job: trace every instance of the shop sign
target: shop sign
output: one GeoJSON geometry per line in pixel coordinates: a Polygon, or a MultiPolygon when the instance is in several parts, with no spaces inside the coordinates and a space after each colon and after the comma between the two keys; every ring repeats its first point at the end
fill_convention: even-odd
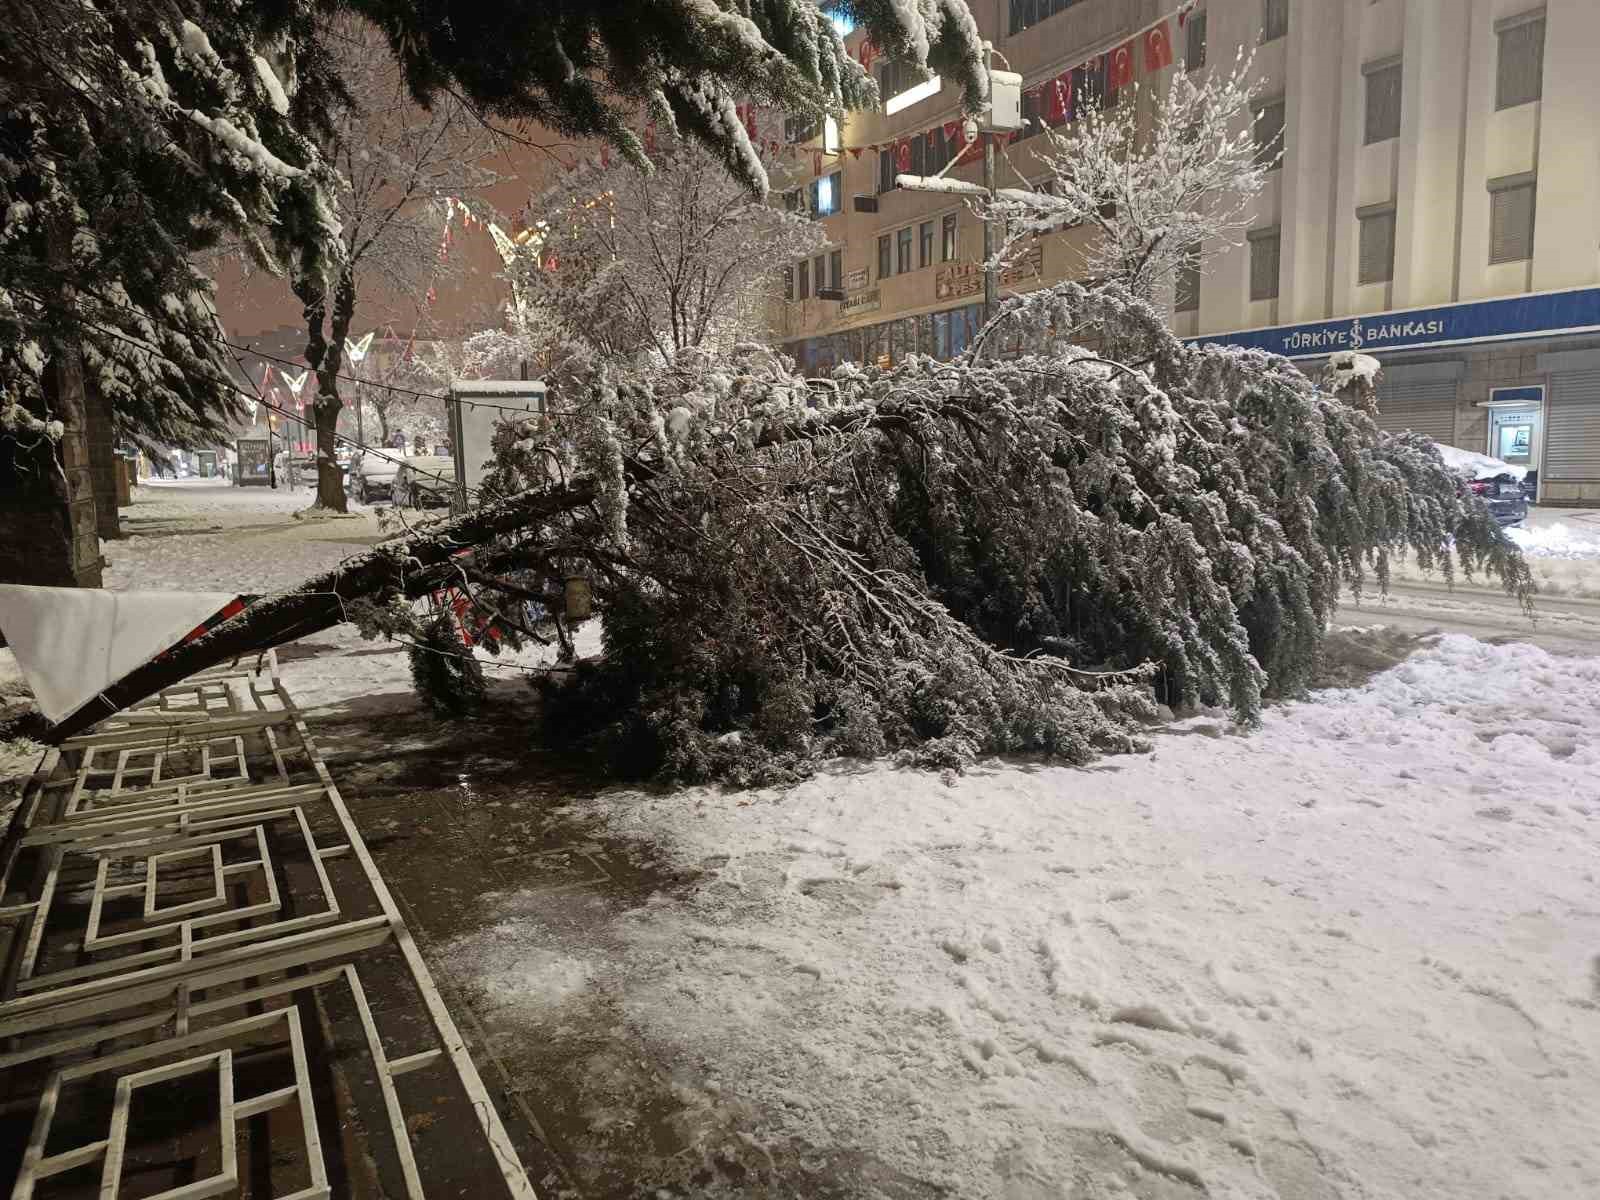
{"type": "MultiPolygon", "coordinates": [[[[984,286],[984,270],[981,262],[952,263],[939,269],[935,278],[935,299],[944,301],[982,294],[984,286]]],[[[999,273],[999,286],[1003,288],[1031,282],[1041,277],[1043,272],[1043,243],[1035,243],[1005,267],[999,273]]]]}
{"type": "Polygon", "coordinates": [[[864,267],[847,272],[844,279],[844,289],[848,292],[860,291],[866,287],[868,280],[868,272],[864,267]]]}
{"type": "Polygon", "coordinates": [[[1266,350],[1292,358],[1324,357],[1339,351],[1379,352],[1393,350],[1534,337],[1549,334],[1600,330],[1600,288],[1586,288],[1285,326],[1188,338],[1188,344],[1219,344],[1266,350]]]}
{"type": "Polygon", "coordinates": [[[848,295],[846,299],[838,304],[838,318],[842,320],[847,318],[878,311],[880,307],[880,290],[876,288],[869,291],[848,295]]]}

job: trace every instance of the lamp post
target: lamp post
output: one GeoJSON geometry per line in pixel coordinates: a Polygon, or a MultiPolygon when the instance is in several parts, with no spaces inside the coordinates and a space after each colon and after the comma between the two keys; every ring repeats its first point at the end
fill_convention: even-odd
{"type": "MultiPolygon", "coordinates": [[[[968,143],[981,133],[983,140],[983,183],[976,184],[945,177],[958,160],[954,158],[935,176],[896,175],[896,186],[912,191],[986,197],[991,203],[990,213],[983,218],[983,244],[985,265],[984,296],[985,320],[992,318],[998,306],[998,273],[992,205],[997,196],[995,134],[1012,132],[1021,127],[1021,74],[997,70],[990,63],[988,70],[990,84],[988,104],[976,120],[966,120],[964,131],[968,143]]],[[[993,45],[986,42],[983,48],[993,58],[993,45]]]]}

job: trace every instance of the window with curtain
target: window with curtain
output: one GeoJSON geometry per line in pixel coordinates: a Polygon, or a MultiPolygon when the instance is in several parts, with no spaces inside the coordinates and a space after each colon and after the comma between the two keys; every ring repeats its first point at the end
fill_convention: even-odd
{"type": "Polygon", "coordinates": [[[1542,99],[1542,71],[1546,23],[1543,10],[1496,22],[1498,46],[1497,85],[1496,109],[1507,109],[1542,99]]]}
{"type": "Polygon", "coordinates": [[[1395,249],[1396,211],[1393,205],[1379,205],[1359,210],[1358,282],[1363,285],[1387,282],[1393,280],[1395,249]]]}
{"type": "Polygon", "coordinates": [[[941,261],[948,262],[953,261],[957,258],[958,248],[957,234],[958,230],[957,214],[949,213],[942,218],[941,261]]]}
{"type": "Polygon", "coordinates": [[[1271,170],[1281,169],[1284,153],[1284,141],[1286,102],[1283,97],[1262,102],[1258,109],[1254,124],[1254,138],[1257,154],[1257,160],[1271,170]]]}
{"type": "Polygon", "coordinates": [[[930,221],[920,223],[918,234],[918,262],[919,268],[931,265],[933,261],[934,243],[934,223],[930,221]]]}
{"type": "Polygon", "coordinates": [[[913,242],[911,226],[899,230],[896,236],[897,256],[896,273],[904,273],[912,270],[912,248],[913,242]]]}
{"type": "Polygon", "coordinates": [[[1248,236],[1250,248],[1250,297],[1252,301],[1270,300],[1279,297],[1280,231],[1276,228],[1251,232],[1248,236]]]}
{"type": "Polygon", "coordinates": [[[1289,26],[1289,0],[1263,0],[1262,32],[1261,43],[1265,44],[1286,36],[1289,26]]]}
{"type": "Polygon", "coordinates": [[[1207,16],[1204,10],[1190,11],[1185,27],[1185,69],[1189,71],[1201,69],[1206,65],[1207,33],[1207,16]]]}
{"type": "Polygon", "coordinates": [[[1366,85],[1365,143],[1370,145],[1399,137],[1401,124],[1402,65],[1398,60],[1370,66],[1364,69],[1366,85]]]}
{"type": "Polygon", "coordinates": [[[1536,178],[1530,174],[1502,178],[1490,182],[1491,210],[1490,264],[1525,261],[1532,258],[1535,225],[1536,193],[1536,178]]]}
{"type": "Polygon", "coordinates": [[[1199,309],[1201,272],[1200,267],[1200,247],[1195,245],[1185,256],[1178,269],[1175,284],[1175,311],[1179,313],[1195,312],[1199,309]]]}

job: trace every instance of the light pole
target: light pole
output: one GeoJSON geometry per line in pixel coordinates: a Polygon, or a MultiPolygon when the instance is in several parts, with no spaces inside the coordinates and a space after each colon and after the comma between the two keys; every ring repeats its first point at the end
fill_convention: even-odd
{"type": "MultiPolygon", "coordinates": [[[[983,142],[983,181],[981,185],[945,177],[960,157],[952,160],[935,176],[897,175],[895,181],[898,187],[913,191],[986,197],[990,204],[989,211],[983,215],[984,286],[985,321],[993,317],[998,305],[998,267],[995,261],[996,253],[993,203],[997,197],[995,135],[1021,129],[1021,74],[996,70],[990,63],[988,70],[990,84],[988,104],[976,121],[966,120],[964,131],[968,142],[981,131],[983,142]]],[[[985,50],[992,58],[993,46],[985,42],[985,50]]]]}

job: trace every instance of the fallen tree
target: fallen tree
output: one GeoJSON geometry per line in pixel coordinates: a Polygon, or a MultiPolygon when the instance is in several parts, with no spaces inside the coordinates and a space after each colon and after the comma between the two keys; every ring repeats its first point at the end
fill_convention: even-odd
{"type": "Polygon", "coordinates": [[[1369,411],[1318,388],[1287,360],[1255,352],[1180,344],[1149,305],[1116,291],[1064,285],[1009,304],[964,358],[949,364],[913,356],[893,369],[840,368],[829,404],[776,353],[751,346],[725,356],[686,351],[667,366],[601,374],[571,414],[503,429],[491,494],[475,512],[372,553],[259,606],[126,681],[119,703],[206,665],[350,618],[370,631],[417,639],[424,623],[406,602],[451,580],[484,596],[550,595],[555,581],[577,574],[591,578],[607,653],[543,685],[546,734],[590,750],[615,772],[756,781],[793,777],[828,755],[903,751],[916,763],[958,768],[980,754],[1030,750],[1077,760],[1134,744],[1156,705],[1224,704],[1249,723],[1268,699],[1303,692],[1342,589],[1384,588],[1391,556],[1406,552],[1444,573],[1489,571],[1525,601],[1532,589],[1526,563],[1474,497],[1463,495],[1426,438],[1381,435],[1369,411]],[[1040,351],[1002,359],[999,348],[1019,343],[1040,351]],[[480,555],[469,575],[458,558],[469,547],[480,555]]]}

